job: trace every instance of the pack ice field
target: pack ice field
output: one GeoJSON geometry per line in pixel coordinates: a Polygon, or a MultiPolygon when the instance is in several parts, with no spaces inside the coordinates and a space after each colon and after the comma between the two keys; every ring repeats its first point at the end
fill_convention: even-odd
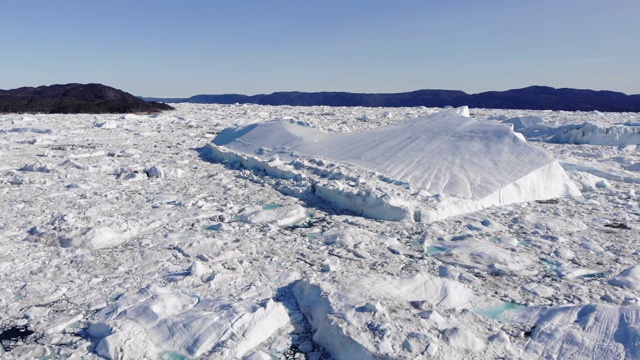
{"type": "Polygon", "coordinates": [[[638,237],[640,166],[640,113],[613,113],[477,109],[325,107],[177,104],[175,110],[153,115],[60,115],[22,114],[0,115],[0,352],[6,358],[77,359],[466,359],[507,358],[640,359],[640,267],[638,237]]]}

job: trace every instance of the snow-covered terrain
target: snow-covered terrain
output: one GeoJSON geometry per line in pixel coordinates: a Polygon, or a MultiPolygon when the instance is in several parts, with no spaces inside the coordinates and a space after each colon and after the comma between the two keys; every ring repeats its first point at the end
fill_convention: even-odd
{"type": "Polygon", "coordinates": [[[640,114],[470,109],[470,118],[460,116],[465,110],[421,108],[353,108],[176,104],[177,110],[155,115],[0,115],[0,337],[2,358],[81,359],[347,359],[640,358],[640,271],[638,237],[640,165],[640,114]],[[481,200],[500,190],[504,194],[490,201],[481,200]],[[519,191],[504,192],[510,185],[519,191]]]}

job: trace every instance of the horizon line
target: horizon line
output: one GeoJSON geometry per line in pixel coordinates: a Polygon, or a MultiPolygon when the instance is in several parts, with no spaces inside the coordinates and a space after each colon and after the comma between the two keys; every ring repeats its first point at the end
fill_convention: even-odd
{"type": "Polygon", "coordinates": [[[365,92],[353,91],[333,90],[311,91],[289,90],[281,90],[270,92],[264,92],[251,94],[237,93],[233,92],[227,93],[198,93],[187,97],[171,96],[154,96],[134,95],[143,98],[170,99],[188,99],[197,96],[215,96],[234,95],[251,97],[255,96],[276,94],[281,93],[305,93],[309,94],[332,93],[357,94],[372,95],[387,95],[411,93],[421,91],[441,91],[462,92],[467,95],[475,95],[493,92],[505,92],[515,90],[519,90],[531,88],[547,88],[557,90],[579,90],[599,92],[604,92],[619,93],[628,96],[635,96],[640,94],[630,94],[620,91],[604,89],[577,88],[569,87],[556,87],[545,85],[530,85],[528,86],[511,88],[504,90],[490,90],[472,93],[469,93],[463,90],[455,89],[424,88],[406,91],[388,92],[365,92]]]}

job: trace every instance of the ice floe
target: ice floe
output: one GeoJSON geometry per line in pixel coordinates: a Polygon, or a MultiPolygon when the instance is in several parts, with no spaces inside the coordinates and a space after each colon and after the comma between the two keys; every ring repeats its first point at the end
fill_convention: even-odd
{"type": "Polygon", "coordinates": [[[153,286],[143,288],[134,294],[126,295],[95,314],[87,331],[96,344],[96,353],[109,359],[160,358],[163,351],[198,357],[206,354],[221,359],[235,359],[240,358],[256,346],[268,338],[276,331],[288,323],[288,316],[282,304],[276,303],[269,299],[269,294],[263,294],[265,298],[252,298],[240,300],[227,298],[212,298],[202,299],[194,295],[179,291],[153,286]]]}

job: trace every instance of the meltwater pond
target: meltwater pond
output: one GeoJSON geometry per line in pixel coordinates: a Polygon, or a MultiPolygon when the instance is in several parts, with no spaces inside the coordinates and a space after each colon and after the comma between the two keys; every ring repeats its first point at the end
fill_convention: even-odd
{"type": "Polygon", "coordinates": [[[447,250],[446,248],[439,246],[429,246],[427,249],[427,255],[435,255],[443,252],[447,250]]]}
{"type": "Polygon", "coordinates": [[[273,203],[274,204],[266,204],[262,205],[262,210],[273,210],[282,207],[282,205],[273,203]]]}
{"type": "Polygon", "coordinates": [[[165,351],[160,354],[162,360],[188,360],[189,358],[185,355],[182,354],[178,352],[169,351],[165,351]]]}
{"type": "Polygon", "coordinates": [[[507,321],[511,315],[520,313],[528,307],[524,305],[511,302],[502,302],[499,304],[488,307],[478,308],[474,309],[474,312],[479,315],[487,317],[492,319],[497,320],[507,321]]]}

